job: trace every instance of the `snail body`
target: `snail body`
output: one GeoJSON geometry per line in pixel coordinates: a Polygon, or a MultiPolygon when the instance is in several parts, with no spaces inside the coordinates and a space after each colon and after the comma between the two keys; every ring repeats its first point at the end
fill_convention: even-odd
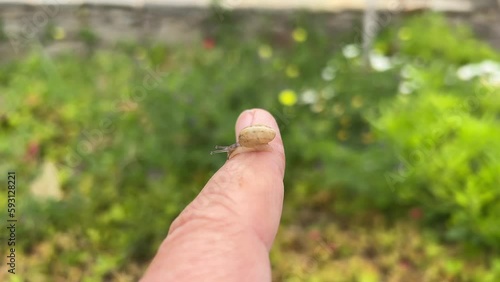
{"type": "Polygon", "coordinates": [[[243,128],[239,134],[238,137],[237,143],[233,144],[229,146],[217,146],[215,147],[217,150],[211,152],[210,154],[228,152],[228,159],[229,159],[241,153],[256,151],[270,151],[271,149],[268,143],[272,141],[275,138],[276,134],[275,130],[268,126],[264,125],[257,124],[243,128]]]}

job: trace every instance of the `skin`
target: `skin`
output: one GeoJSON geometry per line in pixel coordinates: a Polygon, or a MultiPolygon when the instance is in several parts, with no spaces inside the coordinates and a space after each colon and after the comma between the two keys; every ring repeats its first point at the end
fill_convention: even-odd
{"type": "Polygon", "coordinates": [[[268,144],[273,150],[238,154],[228,160],[208,182],[197,197],[190,203],[172,223],[167,236],[163,242],[141,281],[267,281],[271,281],[271,271],[269,257],[269,252],[278,229],[283,203],[283,179],[285,168],[285,158],[283,144],[277,123],[270,113],[261,109],[253,109],[242,112],[236,123],[236,135],[245,127],[256,124],[263,124],[272,127],[277,133],[276,138],[268,144]]]}

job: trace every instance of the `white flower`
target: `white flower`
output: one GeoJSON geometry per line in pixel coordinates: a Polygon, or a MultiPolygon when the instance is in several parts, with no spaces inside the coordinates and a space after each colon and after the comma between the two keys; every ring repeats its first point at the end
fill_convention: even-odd
{"type": "Polygon", "coordinates": [[[360,49],[358,45],[354,44],[348,44],[350,45],[346,45],[342,50],[342,52],[345,58],[351,59],[359,56],[360,54],[360,49]]]}
{"type": "Polygon", "coordinates": [[[401,94],[406,95],[413,93],[418,87],[416,84],[416,83],[408,81],[404,81],[399,84],[399,88],[398,90],[401,94]]]}
{"type": "Polygon", "coordinates": [[[321,75],[324,81],[330,81],[334,79],[336,74],[336,71],[333,67],[327,66],[322,71],[321,75]]]}
{"type": "Polygon", "coordinates": [[[371,53],[369,59],[370,59],[370,63],[373,69],[380,72],[385,71],[391,68],[392,68],[392,64],[390,58],[376,53],[371,53]]]}
{"type": "Polygon", "coordinates": [[[471,64],[465,65],[461,67],[457,70],[457,76],[462,80],[470,80],[476,77],[486,76],[490,77],[500,75],[500,63],[489,60],[486,60],[476,64],[471,64]]]}
{"type": "Polygon", "coordinates": [[[488,74],[495,73],[500,73],[500,64],[496,62],[490,60],[486,60],[478,64],[478,66],[479,70],[483,73],[490,73],[488,74]]]}
{"type": "Polygon", "coordinates": [[[404,78],[406,79],[410,79],[411,77],[415,75],[415,67],[410,64],[405,64],[401,70],[401,71],[400,75],[404,78]]]}
{"type": "Polygon", "coordinates": [[[478,68],[474,65],[467,65],[460,67],[457,71],[457,75],[459,79],[468,81],[475,77],[479,74],[479,72],[478,68]]]}
{"type": "Polygon", "coordinates": [[[312,104],[316,103],[318,99],[318,95],[316,91],[311,89],[308,89],[302,93],[300,99],[303,104],[312,104]]]}
{"type": "Polygon", "coordinates": [[[328,86],[323,89],[323,90],[320,91],[320,96],[324,99],[328,100],[334,97],[335,97],[336,94],[334,88],[330,86],[328,86]]]}
{"type": "Polygon", "coordinates": [[[499,73],[495,73],[490,75],[487,81],[489,81],[487,82],[493,85],[500,85],[500,71],[499,73]]]}

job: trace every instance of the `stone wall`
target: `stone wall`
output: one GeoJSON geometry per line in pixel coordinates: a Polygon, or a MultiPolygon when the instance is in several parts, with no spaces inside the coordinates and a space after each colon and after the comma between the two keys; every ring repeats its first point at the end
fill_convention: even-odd
{"type": "MultiPolygon", "coordinates": [[[[19,55],[33,47],[40,46],[50,53],[65,50],[83,52],[95,43],[100,47],[109,47],[120,41],[137,41],[154,40],[172,44],[187,43],[201,40],[208,33],[226,20],[228,15],[227,11],[205,7],[187,7],[163,5],[93,5],[89,4],[75,5],[49,5],[7,4],[0,2],[0,58],[8,58],[19,55]]],[[[500,50],[500,14],[497,1],[477,1],[466,11],[448,11],[447,14],[452,21],[464,22],[471,25],[478,35],[500,50]]],[[[291,10],[247,9],[237,9],[232,12],[237,24],[241,25],[245,35],[250,36],[259,30],[268,29],[267,22],[260,19],[263,17],[272,18],[273,29],[289,28],[292,16],[291,10]]],[[[314,11],[314,17],[324,21],[325,27],[335,32],[342,32],[350,30],[354,23],[361,20],[363,10],[355,9],[335,11],[314,11]]],[[[397,6],[383,12],[391,18],[391,23],[395,23],[405,15],[422,11],[422,7],[403,5],[404,1],[399,1],[397,6]]]]}

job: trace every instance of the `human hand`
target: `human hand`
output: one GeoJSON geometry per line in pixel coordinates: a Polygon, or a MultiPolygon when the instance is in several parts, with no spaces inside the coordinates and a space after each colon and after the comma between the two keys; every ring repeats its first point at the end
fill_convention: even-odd
{"type": "Polygon", "coordinates": [[[181,213],[173,222],[166,237],[141,281],[174,281],[178,282],[189,281],[271,281],[271,274],[269,252],[278,229],[281,215],[283,199],[283,179],[285,168],[285,157],[283,144],[277,123],[270,113],[259,108],[242,112],[236,123],[237,134],[245,127],[256,124],[268,125],[277,132],[276,138],[270,142],[272,151],[243,153],[233,157],[224,164],[207,183],[200,193],[181,213]]]}

